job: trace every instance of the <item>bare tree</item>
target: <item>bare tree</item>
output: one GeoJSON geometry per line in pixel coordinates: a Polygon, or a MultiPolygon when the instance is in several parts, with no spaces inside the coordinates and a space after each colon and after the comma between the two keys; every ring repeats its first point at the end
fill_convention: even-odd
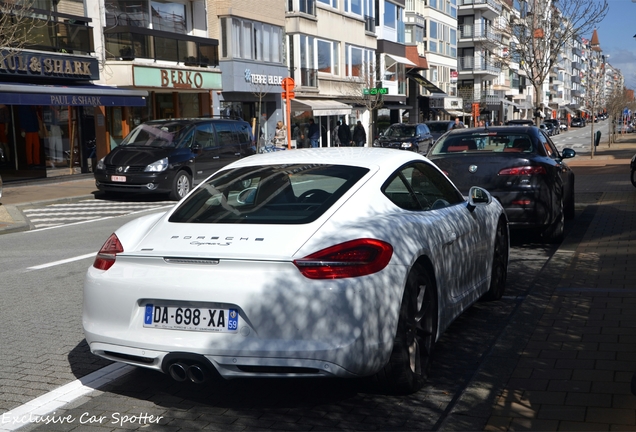
{"type": "Polygon", "coordinates": [[[608,10],[607,0],[529,0],[527,4],[528,10],[513,13],[507,23],[500,23],[500,34],[510,35],[511,41],[508,52],[503,50],[498,59],[505,64],[515,61],[519,61],[519,69],[524,72],[534,91],[535,114],[539,111],[542,98],[542,89],[551,71],[557,65],[559,53],[563,51],[569,41],[579,39],[584,35],[588,34],[603,20],[608,10]]]}
{"type": "Polygon", "coordinates": [[[27,45],[33,45],[38,43],[37,36],[33,36],[33,29],[42,27],[46,25],[48,21],[49,16],[39,16],[32,10],[36,0],[6,0],[0,2],[0,60],[4,62],[7,58],[15,55],[24,49],[27,45]]]}
{"type": "Polygon", "coordinates": [[[625,89],[617,87],[611,95],[607,99],[606,105],[609,123],[609,146],[613,142],[615,142],[616,128],[617,123],[623,119],[623,111],[626,109],[631,109],[633,113],[636,109],[636,103],[633,99],[629,98],[625,89]]]}
{"type": "Polygon", "coordinates": [[[365,107],[371,115],[369,116],[368,135],[373,136],[375,112],[383,106],[383,96],[382,89],[376,87],[379,80],[378,70],[375,63],[369,63],[365,62],[358,67],[354,67],[354,76],[348,78],[342,85],[341,92],[353,104],[365,107]]]}
{"type": "Polygon", "coordinates": [[[257,152],[260,152],[262,146],[267,143],[267,137],[265,136],[261,137],[263,125],[262,119],[263,115],[262,108],[263,100],[273,89],[273,85],[268,83],[264,79],[265,75],[252,75],[250,85],[252,93],[258,100],[258,116],[255,127],[254,136],[258,137],[257,140],[257,152]]]}

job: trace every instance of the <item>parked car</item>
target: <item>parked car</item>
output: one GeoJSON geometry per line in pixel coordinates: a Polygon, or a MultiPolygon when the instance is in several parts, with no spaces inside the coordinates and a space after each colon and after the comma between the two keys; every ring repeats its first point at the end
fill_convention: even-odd
{"type": "Polygon", "coordinates": [[[110,194],[123,192],[164,193],[176,200],[183,198],[192,188],[193,181],[202,180],[223,166],[238,159],[256,153],[250,125],[243,120],[215,119],[204,119],[171,119],[150,121],[142,124],[132,130],[116,148],[98,162],[94,174],[97,188],[101,191],[110,194]]]}
{"type": "Polygon", "coordinates": [[[572,118],[570,124],[571,127],[585,127],[586,125],[586,121],[584,118],[576,117],[574,118],[572,118]]]}
{"type": "Polygon", "coordinates": [[[552,127],[552,135],[556,135],[560,134],[561,130],[560,124],[561,126],[561,124],[560,120],[556,119],[546,119],[542,122],[545,124],[552,127]]]}
{"type": "Polygon", "coordinates": [[[434,343],[454,319],[480,298],[499,299],[504,293],[508,265],[509,237],[506,215],[501,205],[484,188],[471,188],[467,199],[428,159],[415,153],[373,148],[339,147],[259,154],[230,164],[200,184],[190,195],[167,212],[144,216],[118,229],[104,244],[84,279],[83,328],[90,351],[107,359],[161,371],[180,381],[202,382],[214,375],[225,378],[290,377],[373,377],[387,392],[413,392],[422,386],[434,343]]]}
{"type": "Polygon", "coordinates": [[[425,154],[433,143],[433,137],[427,125],[422,123],[414,124],[397,123],[388,127],[386,131],[377,138],[373,143],[373,147],[380,147],[397,149],[413,151],[417,153],[425,154]]]}
{"type": "Polygon", "coordinates": [[[630,133],[634,132],[634,129],[630,123],[626,122],[617,122],[615,126],[616,133],[630,133]]]}
{"type": "Polygon", "coordinates": [[[548,243],[562,240],[565,218],[574,218],[574,174],[563,159],[574,157],[575,151],[566,147],[561,154],[550,139],[538,127],[518,126],[508,126],[451,131],[436,143],[428,154],[429,158],[445,172],[462,193],[467,194],[471,185],[478,185],[488,190],[504,206],[512,228],[536,229],[548,243]],[[479,150],[476,141],[482,141],[484,147],[479,150]]]}
{"type": "Polygon", "coordinates": [[[551,136],[555,134],[553,125],[548,123],[544,123],[540,125],[539,124],[539,129],[540,129],[546,133],[547,135],[551,136]]]}
{"type": "Polygon", "coordinates": [[[455,123],[454,121],[448,120],[437,120],[433,121],[426,121],[425,123],[428,127],[433,138],[433,143],[439,139],[441,135],[452,129],[455,123]]]}

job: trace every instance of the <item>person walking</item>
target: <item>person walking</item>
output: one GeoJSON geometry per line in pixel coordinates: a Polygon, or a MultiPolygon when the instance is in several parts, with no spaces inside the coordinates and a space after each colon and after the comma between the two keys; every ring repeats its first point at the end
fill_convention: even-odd
{"type": "Polygon", "coordinates": [[[276,125],[275,135],[273,142],[274,146],[279,150],[283,150],[287,149],[287,138],[286,129],[282,121],[278,121],[276,125]]]}
{"type": "Polygon", "coordinates": [[[366,133],[361,121],[357,121],[357,123],[354,129],[353,136],[353,140],[356,146],[362,147],[366,145],[366,133]]]}
{"type": "Polygon", "coordinates": [[[315,123],[313,118],[309,119],[308,137],[312,148],[318,148],[320,145],[320,131],[318,125],[315,123]]]}
{"type": "Polygon", "coordinates": [[[464,124],[459,120],[459,117],[456,117],[454,123],[452,127],[452,129],[459,129],[464,128],[464,124]]]}
{"type": "Polygon", "coordinates": [[[351,132],[349,127],[346,123],[346,120],[343,119],[341,124],[338,129],[338,134],[340,141],[341,146],[350,146],[351,140],[351,132]]]}
{"type": "Polygon", "coordinates": [[[338,132],[340,125],[340,121],[337,121],[333,129],[332,130],[332,146],[335,147],[340,147],[341,145],[339,137],[338,132]]]}

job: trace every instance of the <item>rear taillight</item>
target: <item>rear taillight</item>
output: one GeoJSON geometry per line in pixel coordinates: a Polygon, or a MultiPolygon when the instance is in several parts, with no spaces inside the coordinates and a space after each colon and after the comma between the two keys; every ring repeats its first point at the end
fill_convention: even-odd
{"type": "Polygon", "coordinates": [[[102,247],[98,253],[92,266],[101,270],[108,270],[115,262],[117,253],[123,253],[124,251],[123,247],[120,242],[117,236],[113,233],[107,240],[102,247]]]}
{"type": "Polygon", "coordinates": [[[541,175],[545,175],[547,170],[542,166],[523,166],[519,167],[515,167],[500,170],[498,174],[501,175],[513,175],[522,176],[541,175]]]}
{"type": "Polygon", "coordinates": [[[391,245],[379,240],[365,238],[345,242],[322,250],[301,259],[293,260],[296,266],[305,277],[312,279],[336,279],[363,276],[375,273],[385,268],[392,257],[393,249],[391,245]]]}

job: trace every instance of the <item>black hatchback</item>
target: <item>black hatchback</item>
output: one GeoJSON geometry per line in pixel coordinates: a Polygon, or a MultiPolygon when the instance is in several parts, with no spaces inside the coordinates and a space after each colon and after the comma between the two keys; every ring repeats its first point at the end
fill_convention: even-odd
{"type": "Polygon", "coordinates": [[[98,163],[94,173],[97,188],[104,193],[165,193],[175,200],[182,199],[191,189],[194,181],[202,180],[220,168],[242,157],[256,154],[251,127],[247,122],[241,120],[207,119],[170,119],[150,121],[139,125],[128,134],[120,144],[98,163]]]}
{"type": "Polygon", "coordinates": [[[413,151],[417,153],[425,154],[433,143],[433,137],[427,125],[425,124],[412,124],[396,123],[388,127],[373,143],[374,147],[394,148],[395,149],[413,151]]]}
{"type": "Polygon", "coordinates": [[[467,195],[471,186],[479,186],[488,190],[504,206],[511,228],[536,228],[547,242],[558,242],[563,238],[564,218],[574,218],[574,172],[565,164],[564,159],[574,157],[575,151],[566,147],[561,154],[546,133],[534,126],[503,126],[487,128],[459,129],[451,131],[440,139],[426,156],[448,176],[463,194],[467,195]]]}

